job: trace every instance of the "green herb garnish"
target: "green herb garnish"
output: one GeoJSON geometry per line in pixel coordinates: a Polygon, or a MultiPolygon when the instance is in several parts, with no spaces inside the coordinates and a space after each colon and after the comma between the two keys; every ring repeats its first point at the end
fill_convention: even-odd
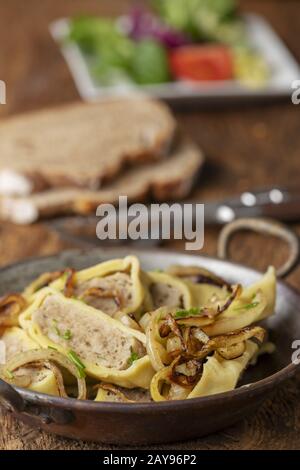
{"type": "Polygon", "coordinates": [[[70,340],[72,337],[72,333],[70,329],[66,330],[63,334],[61,331],[58,327],[57,324],[57,320],[53,320],[53,328],[56,334],[61,338],[65,340],[70,340]]]}
{"type": "Polygon", "coordinates": [[[196,307],[191,307],[193,308],[187,309],[177,310],[175,314],[175,318],[184,318],[192,316],[195,316],[200,314],[202,309],[200,309],[196,307]]]}
{"type": "Polygon", "coordinates": [[[12,379],[10,380],[14,379],[14,375],[11,371],[7,369],[5,372],[6,372],[6,376],[10,379],[12,379]]]}
{"type": "Polygon", "coordinates": [[[55,347],[49,346],[48,345],[48,349],[55,350],[53,351],[58,351],[55,347]]]}
{"type": "Polygon", "coordinates": [[[241,310],[249,310],[254,308],[258,306],[259,304],[259,302],[257,301],[253,301],[255,302],[252,302],[248,304],[238,307],[237,306],[234,310],[238,311],[241,310]]]}
{"type": "Polygon", "coordinates": [[[85,378],[86,375],[85,372],[86,367],[82,362],[76,353],[72,350],[71,349],[68,353],[68,357],[74,364],[77,368],[79,373],[79,377],[81,378],[85,378]]]}
{"type": "Polygon", "coordinates": [[[67,329],[63,335],[63,339],[68,340],[70,340],[72,338],[72,334],[71,330],[68,329],[68,331],[67,329]]]}
{"type": "Polygon", "coordinates": [[[134,362],[139,359],[139,357],[137,353],[133,351],[131,353],[130,359],[129,357],[128,362],[128,363],[130,367],[133,363],[134,362]]]}

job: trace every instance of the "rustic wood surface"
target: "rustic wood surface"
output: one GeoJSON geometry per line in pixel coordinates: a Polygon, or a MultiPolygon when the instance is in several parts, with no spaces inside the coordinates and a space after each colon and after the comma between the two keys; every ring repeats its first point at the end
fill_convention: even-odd
{"type": "MultiPolygon", "coordinates": [[[[201,105],[176,113],[183,128],[193,136],[205,151],[208,161],[195,193],[195,199],[201,201],[232,194],[243,190],[269,185],[292,185],[300,187],[300,145],[299,134],[300,128],[299,107],[293,106],[289,100],[271,103],[221,107],[205,110],[201,105]]],[[[0,0],[0,79],[5,80],[7,85],[7,105],[0,107],[0,118],[16,113],[78,99],[78,95],[67,68],[47,29],[50,21],[56,18],[86,11],[107,14],[118,14],[126,11],[130,1],[68,0],[0,0]]],[[[274,396],[266,402],[254,416],[224,431],[196,441],[168,446],[175,449],[300,449],[300,406],[299,402],[300,382],[299,378],[289,382],[274,392],[274,396]]],[[[70,246],[64,242],[43,223],[28,227],[19,227],[2,223],[0,227],[0,262],[2,266],[8,263],[28,257],[53,253],[70,246]]],[[[9,415],[0,410],[0,449],[113,449],[118,448],[63,439],[48,435],[36,429],[32,430],[17,422],[9,415]]],[[[244,9],[261,13],[270,21],[300,62],[299,28],[300,24],[300,1],[250,0],[241,2],[244,9]]],[[[238,237],[235,243],[235,259],[264,269],[270,262],[280,263],[286,254],[286,248],[274,240],[267,243],[258,236],[238,237]]],[[[206,228],[204,252],[213,255],[216,249],[217,229],[206,228]]],[[[300,270],[289,277],[291,285],[300,287],[300,270]]],[[[293,226],[300,234],[300,224],[293,226]]],[[[181,243],[168,246],[182,248],[181,243]]]]}

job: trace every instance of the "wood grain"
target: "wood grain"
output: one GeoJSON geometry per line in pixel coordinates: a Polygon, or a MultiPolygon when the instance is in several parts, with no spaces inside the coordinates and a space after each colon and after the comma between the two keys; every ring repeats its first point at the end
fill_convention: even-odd
{"type": "MultiPolygon", "coordinates": [[[[257,104],[216,107],[210,109],[200,106],[176,111],[180,124],[203,148],[207,156],[208,163],[197,185],[194,199],[200,202],[233,194],[242,190],[271,185],[292,185],[300,187],[300,148],[299,133],[300,129],[299,108],[287,100],[266,104],[257,104]]],[[[125,12],[131,2],[124,0],[105,1],[91,0],[28,0],[24,2],[20,0],[0,0],[0,42],[2,46],[0,58],[0,79],[5,80],[7,85],[7,106],[0,106],[0,118],[16,113],[78,99],[78,95],[67,68],[57,48],[49,36],[48,29],[49,22],[59,17],[86,11],[110,15],[125,12]]],[[[196,441],[171,445],[175,449],[300,449],[300,378],[288,382],[274,393],[273,398],[267,401],[255,415],[229,429],[196,441]]],[[[16,227],[11,224],[0,224],[0,261],[1,265],[32,256],[54,253],[68,246],[45,224],[41,223],[30,227],[16,227]]],[[[36,429],[32,430],[17,422],[7,413],[0,411],[0,449],[100,449],[101,445],[68,440],[48,435],[36,429]]],[[[298,38],[300,13],[300,3],[292,0],[279,1],[271,0],[247,0],[242,2],[242,8],[263,14],[274,26],[296,57],[300,60],[300,43],[298,38]]],[[[267,243],[258,235],[236,236],[234,243],[234,259],[263,269],[270,263],[280,264],[286,254],[285,248],[277,241],[271,240],[267,243]]],[[[217,229],[206,228],[204,252],[213,256],[216,250],[217,229]]],[[[289,282],[296,287],[300,287],[300,274],[299,270],[289,278],[289,282]]],[[[182,249],[182,243],[173,242],[169,247],[182,249]]],[[[300,235],[300,223],[293,227],[300,235]]]]}

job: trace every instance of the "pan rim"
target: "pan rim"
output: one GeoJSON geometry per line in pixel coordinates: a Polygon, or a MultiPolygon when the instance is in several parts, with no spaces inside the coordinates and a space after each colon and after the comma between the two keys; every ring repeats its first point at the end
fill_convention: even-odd
{"type": "MultiPolygon", "coordinates": [[[[284,381],[294,376],[300,369],[300,364],[290,363],[275,373],[255,382],[238,387],[233,390],[213,395],[183,400],[160,402],[120,403],[108,403],[95,402],[91,400],[80,400],[73,398],[65,398],[57,397],[24,389],[17,387],[13,387],[22,397],[27,402],[49,406],[49,405],[70,410],[74,409],[84,411],[91,409],[94,411],[100,411],[106,413],[115,412],[123,414],[138,412],[139,413],[143,412],[168,411],[173,412],[174,408],[182,410],[198,405],[202,407],[213,404],[217,404],[234,398],[238,398],[247,395],[260,394],[265,390],[278,385],[284,381]]],[[[235,269],[243,269],[254,275],[259,275],[263,273],[245,265],[231,261],[224,260],[219,258],[197,253],[188,253],[182,250],[169,250],[157,248],[137,248],[131,249],[120,247],[112,247],[106,248],[96,247],[90,248],[63,250],[51,255],[46,255],[27,258],[23,260],[11,263],[0,268],[0,274],[15,267],[26,266],[32,263],[54,259],[59,256],[66,255],[79,254],[84,255],[85,252],[96,251],[105,254],[109,251],[128,255],[128,250],[132,254],[148,254],[159,253],[161,257],[166,256],[175,256],[182,255],[197,258],[204,258],[209,261],[221,263],[235,269]]],[[[280,279],[277,284],[287,289],[300,300],[300,293],[295,287],[291,286],[285,281],[280,279]]]]}

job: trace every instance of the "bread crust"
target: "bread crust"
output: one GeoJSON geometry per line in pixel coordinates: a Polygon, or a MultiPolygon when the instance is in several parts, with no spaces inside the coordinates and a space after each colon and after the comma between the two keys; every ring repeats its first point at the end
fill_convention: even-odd
{"type": "Polygon", "coordinates": [[[101,190],[95,191],[74,188],[54,189],[35,194],[25,198],[11,197],[0,197],[0,217],[18,223],[31,223],[40,218],[68,214],[94,214],[98,205],[105,203],[117,204],[120,195],[126,195],[129,202],[137,202],[177,200],[187,197],[190,193],[204,161],[203,153],[194,143],[188,140],[181,140],[171,155],[166,160],[129,169],[112,182],[104,186],[101,190]]]}
{"type": "Polygon", "coordinates": [[[26,190],[21,194],[18,187],[2,190],[0,184],[0,192],[5,195],[24,195],[55,187],[75,187],[96,190],[122,172],[125,167],[160,160],[166,156],[173,140],[176,129],[176,122],[168,107],[163,103],[145,98],[134,97],[89,104],[85,103],[70,104],[42,111],[37,111],[7,119],[0,124],[0,173],[9,170],[26,179],[26,190]]]}

